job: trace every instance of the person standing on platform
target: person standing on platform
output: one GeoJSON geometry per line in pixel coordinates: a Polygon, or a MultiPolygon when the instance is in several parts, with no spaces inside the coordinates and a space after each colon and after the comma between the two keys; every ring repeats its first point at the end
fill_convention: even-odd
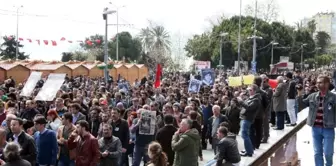
{"type": "Polygon", "coordinates": [[[287,103],[287,111],[289,116],[290,122],[291,123],[286,126],[294,126],[296,125],[297,117],[295,108],[296,90],[296,82],[297,81],[293,80],[293,74],[291,72],[287,72],[289,73],[286,73],[286,79],[288,83],[287,96],[286,105],[287,103]]]}
{"type": "Polygon", "coordinates": [[[284,82],[283,83],[284,79],[282,76],[278,76],[277,78],[278,84],[273,95],[272,101],[273,109],[276,114],[276,127],[272,128],[275,130],[283,130],[284,128],[284,120],[286,108],[286,98],[287,90],[286,92],[287,87],[285,83],[284,82]]]}
{"type": "Polygon", "coordinates": [[[309,107],[308,115],[306,123],[312,127],[312,132],[314,152],[315,166],[332,166],[333,164],[334,144],[335,140],[336,114],[336,95],[329,91],[330,82],[330,78],[327,76],[322,75],[318,76],[316,84],[319,90],[318,92],[313,93],[303,100],[303,103],[309,107]],[[325,156],[326,163],[323,161],[325,156]]]}

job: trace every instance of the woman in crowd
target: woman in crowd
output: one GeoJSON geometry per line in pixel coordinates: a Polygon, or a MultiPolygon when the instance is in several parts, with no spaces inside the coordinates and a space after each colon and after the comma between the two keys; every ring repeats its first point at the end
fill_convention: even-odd
{"type": "Polygon", "coordinates": [[[49,122],[48,124],[49,128],[56,132],[60,125],[62,125],[62,122],[56,111],[57,110],[49,110],[47,113],[47,118],[49,122]]]}
{"type": "Polygon", "coordinates": [[[167,158],[166,154],[162,151],[162,148],[160,144],[156,142],[152,142],[151,144],[150,142],[148,149],[148,153],[150,160],[148,166],[167,166],[167,158]]]}
{"type": "Polygon", "coordinates": [[[11,142],[7,144],[4,150],[4,157],[6,161],[6,163],[3,161],[1,162],[1,166],[31,166],[31,164],[27,161],[21,158],[20,153],[20,148],[18,144],[14,142],[11,142]]]}

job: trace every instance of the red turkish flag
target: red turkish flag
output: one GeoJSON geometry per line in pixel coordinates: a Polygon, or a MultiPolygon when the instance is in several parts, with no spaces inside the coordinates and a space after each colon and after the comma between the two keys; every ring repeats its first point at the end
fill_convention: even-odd
{"type": "Polygon", "coordinates": [[[92,42],[89,40],[87,40],[86,43],[87,45],[92,46],[92,42]]]}
{"type": "Polygon", "coordinates": [[[32,40],[30,39],[27,39],[31,44],[32,40]]]}
{"type": "Polygon", "coordinates": [[[56,41],[52,40],[51,43],[52,41],[52,46],[57,46],[57,45],[56,41]]]}
{"type": "Polygon", "coordinates": [[[21,38],[17,38],[21,41],[25,40],[22,38],[21,38]]]}
{"type": "Polygon", "coordinates": [[[44,44],[47,45],[48,45],[49,41],[48,43],[48,40],[43,40],[44,44]]]}
{"type": "Polygon", "coordinates": [[[269,84],[272,89],[275,89],[277,87],[278,83],[279,82],[275,79],[269,79],[269,84]]]}
{"type": "Polygon", "coordinates": [[[35,40],[39,43],[37,44],[40,45],[40,40],[35,40]]]}
{"type": "Polygon", "coordinates": [[[70,40],[67,42],[72,43],[74,42],[70,40]]]}
{"type": "Polygon", "coordinates": [[[161,64],[157,64],[157,67],[155,79],[154,87],[157,88],[160,86],[160,82],[162,74],[162,71],[161,64]]]}
{"type": "Polygon", "coordinates": [[[97,39],[96,42],[98,44],[102,43],[101,42],[101,40],[97,39]]]}
{"type": "Polygon", "coordinates": [[[61,41],[65,41],[66,40],[63,36],[61,39],[61,41]]]}

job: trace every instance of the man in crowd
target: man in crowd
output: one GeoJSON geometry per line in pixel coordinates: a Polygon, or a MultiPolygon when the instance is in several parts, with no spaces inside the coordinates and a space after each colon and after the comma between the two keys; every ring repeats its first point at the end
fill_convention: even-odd
{"type": "Polygon", "coordinates": [[[122,147],[121,142],[118,137],[113,136],[112,133],[112,126],[109,124],[104,124],[103,127],[103,137],[98,140],[100,155],[101,153],[101,157],[99,166],[115,166],[120,165],[119,161],[120,161],[122,153],[122,147]]]}
{"type": "Polygon", "coordinates": [[[57,156],[58,152],[58,148],[56,134],[53,130],[46,129],[45,126],[47,124],[47,120],[42,116],[36,116],[34,120],[35,127],[36,129],[39,133],[35,139],[36,139],[37,145],[37,152],[38,150],[37,159],[37,163],[41,166],[56,166],[57,156]]]}
{"type": "Polygon", "coordinates": [[[22,150],[20,152],[20,156],[31,163],[31,165],[35,165],[36,163],[36,159],[37,151],[35,143],[34,138],[24,132],[23,127],[23,120],[20,118],[16,118],[11,120],[11,125],[10,123],[12,133],[13,133],[12,137],[8,140],[6,140],[10,142],[13,141],[17,143],[21,146],[22,150]]]}
{"type": "Polygon", "coordinates": [[[178,130],[173,126],[174,118],[172,115],[165,115],[164,118],[164,122],[165,126],[159,129],[156,135],[156,141],[158,141],[161,145],[164,153],[165,152],[167,154],[168,160],[169,165],[172,165],[174,160],[174,153],[172,149],[171,142],[172,144],[172,138],[175,133],[178,130]]]}
{"type": "Polygon", "coordinates": [[[202,138],[202,149],[206,149],[207,147],[207,139],[206,141],[207,137],[208,127],[209,117],[210,119],[213,115],[212,106],[210,102],[209,104],[209,96],[203,96],[203,105],[201,106],[203,115],[203,121],[202,138]]]}
{"type": "Polygon", "coordinates": [[[303,101],[309,108],[307,120],[307,125],[312,126],[312,132],[314,151],[315,166],[332,166],[333,164],[334,144],[335,140],[336,114],[336,95],[329,91],[330,82],[330,78],[328,76],[320,75],[317,79],[317,86],[319,91],[311,94],[305,99],[303,101]],[[325,159],[326,162],[324,162],[324,157],[325,159]]]}
{"type": "Polygon", "coordinates": [[[58,160],[59,166],[74,166],[75,164],[74,160],[75,158],[75,150],[71,150],[71,152],[68,147],[67,142],[72,132],[76,131],[76,127],[73,123],[72,125],[72,120],[73,118],[71,113],[69,112],[67,112],[62,115],[62,123],[63,125],[59,127],[57,134],[57,141],[60,147],[59,148],[59,153],[58,160]]]}
{"type": "Polygon", "coordinates": [[[75,132],[72,133],[68,141],[68,146],[70,150],[75,149],[76,149],[76,156],[75,160],[76,166],[95,166],[99,163],[100,155],[98,141],[94,136],[90,134],[89,130],[89,126],[88,122],[84,120],[81,120],[77,122],[75,132]]]}
{"type": "Polygon", "coordinates": [[[217,130],[219,127],[220,123],[224,122],[228,122],[228,120],[226,116],[220,113],[220,106],[216,105],[214,105],[212,109],[213,113],[213,116],[209,119],[208,126],[208,137],[213,140],[211,142],[212,146],[212,150],[213,148],[215,155],[217,152],[216,147],[219,140],[217,137],[216,132],[217,134],[217,130]]]}
{"type": "Polygon", "coordinates": [[[80,112],[81,110],[81,106],[79,104],[75,103],[76,104],[72,104],[70,107],[70,110],[73,116],[73,124],[77,124],[75,123],[81,120],[86,120],[86,119],[85,115],[80,112]]]}
{"type": "Polygon", "coordinates": [[[274,92],[272,101],[273,107],[273,109],[276,114],[276,127],[273,129],[278,130],[283,130],[284,128],[284,120],[285,122],[284,116],[285,118],[286,102],[287,87],[286,84],[282,81],[284,80],[282,76],[278,76],[277,78],[278,84],[274,92]]]}
{"type": "Polygon", "coordinates": [[[272,109],[272,100],[273,92],[271,88],[268,83],[268,79],[266,75],[264,74],[263,73],[260,77],[262,78],[262,85],[261,89],[266,92],[268,105],[267,106],[265,110],[265,113],[263,119],[263,135],[262,133],[263,139],[262,137],[261,143],[267,143],[268,139],[270,135],[269,136],[269,131],[270,127],[269,123],[271,112],[273,112],[272,109]]]}
{"type": "Polygon", "coordinates": [[[217,162],[216,166],[233,166],[237,165],[238,166],[241,159],[240,152],[239,154],[238,144],[235,138],[235,135],[228,135],[229,131],[228,130],[226,127],[220,127],[217,132],[217,136],[220,140],[218,144],[218,153],[216,157],[217,158],[217,162]]]}
{"type": "Polygon", "coordinates": [[[240,116],[241,120],[241,130],[242,136],[244,143],[245,151],[241,151],[241,156],[247,156],[252,157],[252,156],[254,152],[254,148],[251,140],[250,133],[251,126],[254,121],[259,109],[260,109],[261,99],[260,95],[256,93],[258,89],[259,89],[257,85],[253,84],[247,88],[249,94],[249,98],[247,100],[243,101],[242,100],[238,98],[241,105],[244,108],[241,112],[240,116]]]}
{"type": "Polygon", "coordinates": [[[183,119],[180,124],[180,128],[176,131],[172,139],[172,149],[175,153],[174,164],[172,165],[177,166],[198,166],[198,159],[200,144],[200,137],[198,132],[197,129],[191,129],[192,125],[192,120],[188,119],[183,119]]]}
{"type": "Polygon", "coordinates": [[[289,117],[290,122],[289,126],[295,126],[296,124],[297,119],[297,115],[295,107],[296,97],[296,82],[293,78],[293,76],[291,72],[287,72],[286,75],[286,83],[288,84],[286,106],[288,107],[286,107],[289,117]]]}
{"type": "Polygon", "coordinates": [[[126,120],[122,119],[121,119],[119,110],[115,108],[112,108],[111,112],[111,116],[112,120],[113,136],[117,137],[121,141],[122,149],[122,153],[120,163],[119,165],[122,166],[125,164],[127,166],[129,165],[129,161],[126,152],[129,145],[130,134],[128,124],[126,120]]]}

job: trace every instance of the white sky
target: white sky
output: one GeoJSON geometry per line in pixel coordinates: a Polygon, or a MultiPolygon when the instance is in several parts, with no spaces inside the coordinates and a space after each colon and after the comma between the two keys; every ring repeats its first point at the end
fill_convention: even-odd
{"type": "MultiPolygon", "coordinates": [[[[59,42],[62,37],[71,40],[81,40],[90,35],[104,33],[104,21],[101,14],[104,7],[116,8],[114,5],[109,5],[110,0],[9,0],[0,0],[0,36],[16,34],[16,12],[9,12],[17,10],[14,6],[24,5],[19,11],[26,14],[19,19],[19,37],[44,40],[56,40],[59,46],[45,46],[41,41],[41,44],[24,42],[25,47],[24,51],[31,54],[30,59],[56,60],[60,60],[61,53],[76,48],[79,44],[70,44],[66,42],[59,42]],[[31,14],[39,15],[41,16],[31,16],[31,14]]],[[[168,1],[150,0],[116,0],[111,2],[117,6],[126,6],[119,10],[119,24],[133,24],[133,27],[120,26],[118,31],[130,31],[134,36],[138,33],[140,29],[147,26],[147,20],[152,20],[163,25],[173,34],[181,34],[184,41],[193,34],[197,33],[201,33],[210,25],[206,19],[223,14],[228,15],[239,14],[239,0],[172,0],[168,1]]],[[[336,0],[277,0],[280,10],[280,15],[279,20],[284,20],[288,23],[291,24],[305,17],[309,17],[321,11],[336,11],[336,0]]],[[[109,38],[116,34],[116,28],[113,26],[109,26],[109,38]]],[[[109,19],[109,23],[116,23],[116,15],[111,15],[109,19]]],[[[243,13],[245,4],[250,4],[255,0],[243,0],[243,13]]]]}

